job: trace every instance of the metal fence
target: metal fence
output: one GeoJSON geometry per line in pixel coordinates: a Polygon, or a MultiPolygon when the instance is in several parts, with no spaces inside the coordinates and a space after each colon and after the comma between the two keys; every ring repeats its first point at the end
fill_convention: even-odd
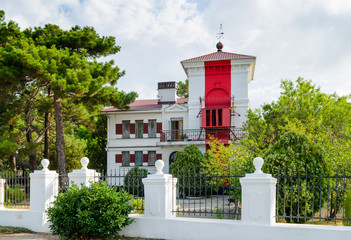
{"type": "Polygon", "coordinates": [[[3,186],[4,196],[3,203],[6,208],[29,208],[30,204],[30,182],[29,173],[21,171],[14,172],[10,171],[0,172],[0,179],[3,179],[3,186]]]}
{"type": "Polygon", "coordinates": [[[288,170],[278,171],[277,180],[277,197],[276,218],[278,222],[310,223],[341,225],[351,225],[351,171],[346,169],[336,171],[327,173],[313,171],[308,173],[307,169],[293,174],[292,170],[288,170]]]}
{"type": "Polygon", "coordinates": [[[110,187],[114,187],[117,191],[121,191],[123,190],[134,196],[132,203],[134,207],[134,213],[144,214],[144,196],[145,198],[144,190],[144,186],[141,179],[147,177],[148,173],[147,170],[139,167],[140,168],[126,168],[117,170],[105,171],[100,172],[100,176],[96,177],[101,181],[106,181],[110,187]]]}
{"type": "Polygon", "coordinates": [[[240,200],[241,190],[239,179],[244,174],[240,171],[230,171],[230,169],[222,172],[218,172],[214,174],[206,173],[204,169],[194,169],[186,171],[173,171],[173,177],[177,178],[176,193],[176,208],[172,210],[179,217],[193,217],[206,218],[229,219],[241,219],[241,204],[240,200]]]}

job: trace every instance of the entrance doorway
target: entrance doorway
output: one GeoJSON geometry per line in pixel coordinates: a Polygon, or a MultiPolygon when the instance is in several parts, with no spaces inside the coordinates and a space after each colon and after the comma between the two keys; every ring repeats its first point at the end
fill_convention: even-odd
{"type": "Polygon", "coordinates": [[[171,119],[171,140],[180,140],[181,138],[182,133],[183,129],[183,119],[171,119]]]}

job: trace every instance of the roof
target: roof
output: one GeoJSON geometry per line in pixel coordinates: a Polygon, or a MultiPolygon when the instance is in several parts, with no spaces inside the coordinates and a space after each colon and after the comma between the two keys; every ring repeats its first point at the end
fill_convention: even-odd
{"type": "Polygon", "coordinates": [[[257,58],[254,56],[247,55],[232,53],[220,51],[218,51],[213,53],[197,57],[181,61],[184,62],[185,62],[203,61],[222,60],[236,59],[241,58],[257,58]]]}
{"type": "MultiPolygon", "coordinates": [[[[160,109],[162,108],[162,104],[158,104],[158,100],[156,99],[148,99],[146,100],[137,100],[129,105],[130,108],[129,111],[151,110],[155,110],[160,109]]],[[[114,107],[108,107],[101,111],[103,112],[110,112],[125,111],[114,107]]],[[[181,104],[186,103],[188,102],[188,98],[177,98],[176,101],[176,103],[181,104]]]]}

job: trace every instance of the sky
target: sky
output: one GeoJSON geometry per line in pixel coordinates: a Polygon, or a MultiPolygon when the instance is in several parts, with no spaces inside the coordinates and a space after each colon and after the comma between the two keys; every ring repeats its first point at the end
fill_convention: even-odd
{"type": "Polygon", "coordinates": [[[23,29],[28,27],[43,26],[47,23],[56,24],[66,30],[76,25],[93,27],[102,36],[115,36],[117,45],[121,46],[121,51],[112,57],[117,65],[127,73],[119,80],[117,86],[119,90],[139,92],[139,99],[156,98],[157,81],[184,81],[186,76],[179,61],[215,52],[216,36],[219,30],[219,24],[223,25],[224,38],[222,41],[224,45],[223,51],[256,56],[256,65],[254,79],[249,85],[250,108],[259,108],[262,104],[272,102],[279,97],[281,80],[295,80],[300,76],[313,82],[324,92],[346,95],[351,93],[351,1],[346,0],[187,0],[31,0],[0,0],[0,8],[6,12],[6,21],[13,20],[23,29]]]}

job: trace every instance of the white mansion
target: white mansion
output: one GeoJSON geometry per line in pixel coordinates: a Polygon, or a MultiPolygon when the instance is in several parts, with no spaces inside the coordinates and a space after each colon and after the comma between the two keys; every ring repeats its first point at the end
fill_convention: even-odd
{"type": "Polygon", "coordinates": [[[151,172],[155,172],[154,164],[156,160],[163,159],[165,163],[164,171],[167,173],[177,151],[181,151],[190,144],[197,144],[202,151],[206,151],[206,142],[210,140],[208,136],[213,135],[225,141],[235,138],[240,138],[242,123],[246,120],[245,115],[249,105],[248,92],[248,83],[253,80],[256,58],[252,56],[225,52],[222,51],[223,45],[219,42],[217,46],[217,52],[181,61],[182,66],[189,81],[189,98],[176,98],[176,82],[159,82],[157,99],[137,100],[129,105],[130,110],[120,110],[110,106],[101,112],[107,116],[107,152],[108,156],[107,171],[114,171],[127,170],[134,166],[142,166],[151,172]]]}

